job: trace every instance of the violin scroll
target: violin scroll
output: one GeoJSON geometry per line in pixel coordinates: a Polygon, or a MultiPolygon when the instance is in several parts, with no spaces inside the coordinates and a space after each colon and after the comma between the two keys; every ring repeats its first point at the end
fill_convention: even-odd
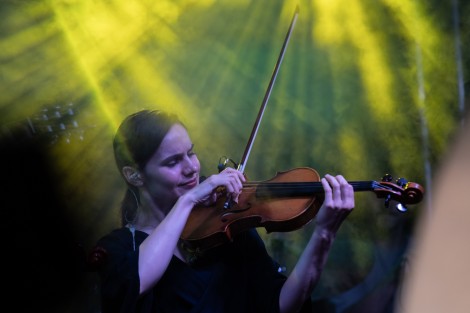
{"type": "Polygon", "coordinates": [[[411,204],[416,204],[420,202],[423,198],[424,192],[424,188],[420,185],[416,183],[412,182],[408,182],[405,178],[401,178],[397,179],[395,183],[392,182],[393,178],[390,174],[386,174],[382,179],[383,180],[374,187],[374,191],[379,198],[385,198],[385,207],[388,208],[391,200],[397,201],[398,203],[396,206],[397,210],[403,212],[407,211],[406,205],[411,204]]]}

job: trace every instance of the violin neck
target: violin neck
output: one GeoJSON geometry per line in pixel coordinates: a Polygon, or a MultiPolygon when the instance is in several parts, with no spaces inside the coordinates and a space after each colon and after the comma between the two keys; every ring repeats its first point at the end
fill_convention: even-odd
{"type": "MultiPolygon", "coordinates": [[[[310,196],[313,194],[320,194],[324,193],[323,185],[319,182],[268,182],[266,183],[262,183],[257,186],[256,193],[256,197],[261,198],[286,197],[295,197],[310,196]]],[[[366,191],[372,191],[376,189],[380,184],[375,181],[351,181],[350,184],[352,185],[355,192],[366,191]]]]}

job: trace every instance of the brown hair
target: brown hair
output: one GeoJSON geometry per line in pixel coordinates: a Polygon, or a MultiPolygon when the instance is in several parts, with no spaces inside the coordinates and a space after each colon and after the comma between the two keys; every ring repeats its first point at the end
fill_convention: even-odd
{"type": "MultiPolygon", "coordinates": [[[[159,147],[163,139],[173,124],[180,124],[184,126],[177,116],[173,114],[158,110],[142,110],[130,115],[124,119],[117,131],[113,141],[113,145],[115,160],[119,171],[123,175],[122,170],[124,166],[133,166],[138,170],[142,170],[151,157],[159,147]]],[[[135,218],[140,200],[137,188],[126,181],[128,188],[121,205],[121,224],[124,226],[135,218]]]]}

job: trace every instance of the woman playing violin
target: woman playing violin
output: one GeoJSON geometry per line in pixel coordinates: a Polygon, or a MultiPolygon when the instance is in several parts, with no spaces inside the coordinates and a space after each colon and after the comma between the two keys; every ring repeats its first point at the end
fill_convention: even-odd
{"type": "Polygon", "coordinates": [[[303,252],[288,277],[278,271],[279,265],[269,255],[260,236],[255,229],[246,230],[236,235],[231,242],[214,247],[195,259],[181,245],[181,235],[191,211],[197,205],[210,205],[220,196],[230,197],[236,204],[246,178],[239,170],[228,168],[200,182],[200,164],[187,129],[175,115],[155,110],[143,110],[129,116],[122,122],[115,136],[113,144],[117,166],[128,187],[121,206],[122,227],[111,232],[99,240],[91,255],[100,276],[102,312],[224,312],[310,312],[310,296],[319,279],[339,227],[354,207],[354,188],[341,176],[326,175],[321,180],[324,190],[324,200],[315,218],[315,228],[303,252]]]}

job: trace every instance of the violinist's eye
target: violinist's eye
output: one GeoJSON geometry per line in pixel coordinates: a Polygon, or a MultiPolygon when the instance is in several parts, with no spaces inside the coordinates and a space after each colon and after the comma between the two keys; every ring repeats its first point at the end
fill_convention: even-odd
{"type": "Polygon", "coordinates": [[[196,155],[196,152],[194,150],[194,144],[193,144],[188,152],[188,156],[192,156],[196,155]]]}
{"type": "Polygon", "coordinates": [[[165,166],[169,167],[173,167],[177,165],[182,159],[182,156],[180,155],[176,155],[174,156],[169,158],[163,161],[162,165],[165,166]]]}
{"type": "Polygon", "coordinates": [[[170,160],[172,161],[168,161],[165,165],[169,167],[173,167],[177,164],[177,160],[170,160]]]}

